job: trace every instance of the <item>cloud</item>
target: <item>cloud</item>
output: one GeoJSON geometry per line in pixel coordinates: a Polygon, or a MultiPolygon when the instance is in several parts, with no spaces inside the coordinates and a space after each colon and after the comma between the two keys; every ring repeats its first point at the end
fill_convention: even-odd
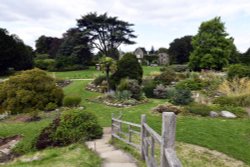
{"type": "Polygon", "coordinates": [[[118,16],[119,18],[135,24],[135,33],[138,34],[137,45],[131,46],[123,46],[122,48],[126,50],[131,50],[138,46],[145,46],[149,49],[153,44],[155,48],[163,46],[168,47],[168,44],[176,38],[186,35],[192,35],[196,34],[199,26],[202,21],[208,20],[216,16],[221,16],[226,25],[228,32],[235,38],[235,42],[237,46],[241,51],[245,51],[249,47],[250,43],[248,30],[250,25],[248,22],[250,18],[250,1],[246,0],[210,0],[206,1],[194,0],[190,1],[182,0],[157,0],[159,1],[149,0],[138,1],[132,0],[72,0],[24,0],[20,1],[14,0],[1,0],[0,9],[0,27],[7,28],[10,32],[18,35],[29,45],[34,46],[34,41],[41,35],[55,36],[60,37],[67,29],[76,25],[76,19],[85,14],[92,11],[98,11],[98,13],[108,12],[109,15],[118,16]]]}

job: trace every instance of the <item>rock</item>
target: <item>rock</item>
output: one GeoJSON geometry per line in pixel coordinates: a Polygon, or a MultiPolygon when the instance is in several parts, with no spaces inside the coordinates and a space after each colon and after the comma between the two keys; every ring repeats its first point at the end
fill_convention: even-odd
{"type": "Polygon", "coordinates": [[[84,107],[80,107],[77,109],[82,110],[84,109],[84,107]]]}
{"type": "Polygon", "coordinates": [[[215,118],[213,117],[218,117],[220,115],[218,113],[214,111],[210,111],[209,115],[211,116],[209,117],[215,118]]]}
{"type": "Polygon", "coordinates": [[[61,111],[59,109],[55,109],[56,113],[57,112],[61,111]]]}
{"type": "Polygon", "coordinates": [[[220,115],[223,117],[228,118],[235,118],[238,117],[234,114],[228,111],[221,111],[220,115]]]}

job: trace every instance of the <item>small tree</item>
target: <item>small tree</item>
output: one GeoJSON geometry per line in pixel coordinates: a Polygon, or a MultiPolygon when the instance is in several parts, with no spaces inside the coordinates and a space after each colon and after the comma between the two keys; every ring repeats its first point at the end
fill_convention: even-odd
{"type": "Polygon", "coordinates": [[[128,53],[124,55],[120,61],[118,61],[117,67],[117,71],[111,76],[112,84],[113,88],[114,87],[120,83],[121,79],[126,78],[133,79],[137,80],[140,85],[142,81],[142,78],[143,72],[142,68],[135,55],[131,53],[128,53]]]}
{"type": "Polygon", "coordinates": [[[103,72],[104,70],[106,74],[106,78],[108,85],[108,91],[110,88],[110,78],[109,80],[110,76],[110,72],[114,72],[116,69],[116,61],[110,57],[107,57],[105,56],[101,58],[100,61],[101,69],[103,72]]]}
{"type": "Polygon", "coordinates": [[[223,22],[222,24],[220,17],[216,17],[213,19],[202,23],[199,28],[198,34],[193,37],[192,41],[192,45],[194,49],[190,56],[189,67],[194,70],[208,69],[221,70],[224,66],[228,64],[230,59],[235,52],[235,47],[233,43],[233,39],[232,38],[228,38],[228,34],[225,31],[225,27],[223,22]]]}

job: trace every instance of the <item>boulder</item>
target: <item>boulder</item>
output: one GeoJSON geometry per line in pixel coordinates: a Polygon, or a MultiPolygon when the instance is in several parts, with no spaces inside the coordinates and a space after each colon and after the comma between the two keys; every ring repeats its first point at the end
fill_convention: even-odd
{"type": "Polygon", "coordinates": [[[222,117],[229,118],[235,118],[238,117],[234,114],[228,111],[221,111],[220,114],[222,117]]]}
{"type": "Polygon", "coordinates": [[[219,114],[218,113],[214,111],[210,111],[209,116],[210,114],[210,117],[214,118],[219,116],[219,114]]]}

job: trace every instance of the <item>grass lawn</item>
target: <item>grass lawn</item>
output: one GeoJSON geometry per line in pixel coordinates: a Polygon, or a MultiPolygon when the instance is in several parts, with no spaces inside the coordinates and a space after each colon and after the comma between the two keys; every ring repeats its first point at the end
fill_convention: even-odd
{"type": "MultiPolygon", "coordinates": [[[[94,78],[99,75],[106,75],[103,72],[99,71],[96,70],[95,67],[91,66],[90,68],[86,70],[76,71],[57,72],[49,72],[50,75],[57,78],[62,79],[89,79],[94,78]]],[[[156,71],[160,71],[161,66],[153,67],[147,66],[143,66],[144,77],[150,75],[150,73],[156,71]]]]}
{"type": "Polygon", "coordinates": [[[5,165],[3,166],[8,167],[81,167],[100,167],[101,165],[101,158],[98,157],[95,153],[91,151],[82,144],[75,144],[65,147],[55,148],[51,148],[47,149],[37,152],[30,153],[16,159],[12,162],[5,165]],[[32,158],[37,158],[37,160],[29,162],[27,162],[27,160],[32,158]]]}
{"type": "MultiPolygon", "coordinates": [[[[219,151],[224,153],[236,159],[241,160],[250,165],[250,119],[238,119],[232,120],[219,118],[215,119],[203,117],[185,116],[178,116],[177,123],[177,141],[194,144],[206,147],[210,149],[219,151]]],[[[149,103],[136,106],[128,108],[121,109],[107,106],[102,104],[90,102],[89,99],[96,97],[101,94],[87,91],[84,88],[89,81],[76,81],[64,89],[66,95],[71,94],[77,94],[81,96],[83,100],[82,103],[86,108],[86,110],[92,111],[97,115],[100,122],[102,126],[110,126],[111,118],[111,113],[117,113],[121,111],[124,115],[123,119],[133,122],[140,123],[140,114],[147,114],[148,118],[147,119],[151,127],[160,133],[161,129],[161,119],[160,115],[151,114],[150,109],[160,103],[164,103],[164,100],[150,99],[149,103]]]]}

